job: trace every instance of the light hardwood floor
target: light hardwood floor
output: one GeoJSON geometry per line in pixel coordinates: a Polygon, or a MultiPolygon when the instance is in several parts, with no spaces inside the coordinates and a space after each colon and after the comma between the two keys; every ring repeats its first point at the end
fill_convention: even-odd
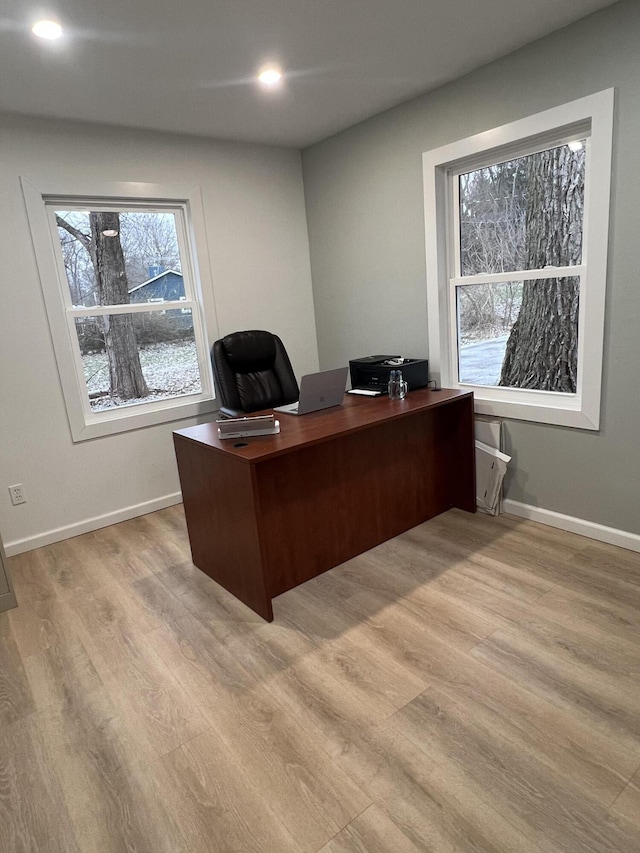
{"type": "Polygon", "coordinates": [[[275,599],[275,623],[267,624],[191,565],[182,507],[176,507],[15,557],[9,562],[20,607],[0,615],[0,849],[7,852],[168,853],[225,851],[273,853],[413,853],[417,851],[501,853],[639,853],[640,844],[640,555],[506,516],[497,519],[453,510],[275,599]]]}

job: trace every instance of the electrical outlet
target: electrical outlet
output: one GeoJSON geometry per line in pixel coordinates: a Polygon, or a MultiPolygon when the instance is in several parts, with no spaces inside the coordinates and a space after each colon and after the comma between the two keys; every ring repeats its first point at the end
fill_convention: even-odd
{"type": "Polygon", "coordinates": [[[15,506],[26,502],[26,495],[22,484],[17,484],[15,485],[9,486],[9,491],[11,498],[12,504],[15,506]]]}

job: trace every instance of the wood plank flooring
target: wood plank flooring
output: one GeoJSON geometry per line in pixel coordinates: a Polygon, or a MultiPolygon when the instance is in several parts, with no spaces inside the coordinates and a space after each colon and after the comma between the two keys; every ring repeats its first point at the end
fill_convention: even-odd
{"type": "Polygon", "coordinates": [[[507,516],[495,518],[452,510],[275,599],[275,622],[266,623],[192,566],[182,507],[172,508],[15,557],[8,561],[20,607],[0,615],[0,850],[7,853],[224,853],[594,853],[640,852],[640,555],[507,516]]]}

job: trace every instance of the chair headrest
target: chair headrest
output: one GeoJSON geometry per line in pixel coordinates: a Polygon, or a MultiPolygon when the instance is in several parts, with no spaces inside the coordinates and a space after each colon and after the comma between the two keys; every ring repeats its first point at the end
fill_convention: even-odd
{"type": "Polygon", "coordinates": [[[231,368],[238,373],[267,370],[273,366],[276,356],[276,347],[274,337],[270,332],[259,330],[246,331],[230,333],[222,339],[222,345],[231,368]]]}

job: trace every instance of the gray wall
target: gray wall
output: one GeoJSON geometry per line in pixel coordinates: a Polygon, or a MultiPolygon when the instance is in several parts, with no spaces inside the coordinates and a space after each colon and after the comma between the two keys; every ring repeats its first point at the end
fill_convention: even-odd
{"type": "Polygon", "coordinates": [[[421,155],[424,151],[609,87],[616,87],[616,107],[601,429],[598,433],[506,420],[507,451],[514,456],[507,483],[507,498],[640,535],[640,452],[640,383],[638,379],[640,327],[640,176],[640,3],[625,0],[539,41],[434,92],[411,101],[303,151],[303,171],[320,362],[324,369],[346,363],[349,358],[382,352],[424,357],[428,352],[421,155]]]}
{"type": "Polygon", "coordinates": [[[282,337],[299,374],[317,370],[318,362],[299,151],[277,147],[226,143],[179,136],[0,114],[0,232],[3,237],[0,320],[0,529],[9,555],[147,512],[180,500],[179,484],[171,433],[196,421],[179,420],[77,443],[72,442],[45,311],[20,181],[24,175],[37,185],[40,176],[71,182],[97,174],[99,182],[133,181],[200,186],[208,247],[198,246],[198,262],[208,266],[216,315],[205,317],[210,341],[239,328],[269,328],[282,337]],[[28,503],[12,507],[7,485],[23,483],[28,503]]]}

